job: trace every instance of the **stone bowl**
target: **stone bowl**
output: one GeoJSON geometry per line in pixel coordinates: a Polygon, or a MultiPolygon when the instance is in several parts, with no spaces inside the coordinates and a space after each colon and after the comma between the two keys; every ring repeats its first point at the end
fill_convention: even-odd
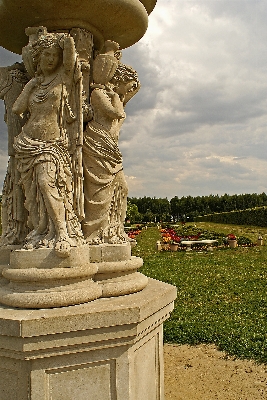
{"type": "Polygon", "coordinates": [[[118,43],[122,49],[130,46],[137,42],[144,34],[147,28],[149,14],[153,9],[157,0],[45,0],[0,0],[0,45],[15,53],[21,54],[22,49],[28,42],[28,38],[25,34],[25,28],[32,26],[46,26],[48,31],[59,30],[68,30],[75,27],[89,30],[94,36],[95,45],[96,49],[101,49],[105,40],[112,40],[118,43]]]}
{"type": "Polygon", "coordinates": [[[118,66],[119,60],[113,55],[119,48],[118,43],[107,40],[105,43],[105,50],[106,50],[104,54],[100,54],[94,59],[93,66],[93,83],[100,84],[104,85],[108,83],[113,76],[118,66]]]}
{"type": "Polygon", "coordinates": [[[108,54],[99,54],[94,61],[93,66],[93,79],[94,83],[103,85],[109,82],[109,81],[113,76],[116,70],[118,65],[118,61],[115,57],[108,54]]]}

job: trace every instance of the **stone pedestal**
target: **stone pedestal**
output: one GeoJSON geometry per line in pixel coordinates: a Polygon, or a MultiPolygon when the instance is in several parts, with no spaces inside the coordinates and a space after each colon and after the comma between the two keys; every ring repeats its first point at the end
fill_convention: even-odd
{"type": "Polygon", "coordinates": [[[53,309],[23,310],[0,306],[0,400],[6,400],[116,400],[163,400],[163,353],[162,326],[172,310],[176,292],[175,287],[150,279],[147,287],[139,293],[113,298],[103,298],[84,304],[53,309]]]}

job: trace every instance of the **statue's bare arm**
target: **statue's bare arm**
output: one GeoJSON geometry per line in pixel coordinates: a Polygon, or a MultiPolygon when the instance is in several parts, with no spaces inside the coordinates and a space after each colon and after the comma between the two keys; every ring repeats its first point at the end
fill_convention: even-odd
{"type": "Polygon", "coordinates": [[[12,110],[15,114],[20,115],[21,115],[28,110],[28,100],[30,95],[32,91],[36,86],[37,84],[37,80],[36,78],[32,78],[25,86],[23,90],[15,102],[12,108],[12,110]]]}
{"type": "Polygon", "coordinates": [[[73,37],[64,35],[60,41],[60,46],[63,50],[63,67],[65,75],[68,79],[73,79],[73,75],[76,59],[76,54],[74,41],[73,37]]]}
{"type": "Polygon", "coordinates": [[[123,109],[123,104],[120,100],[119,96],[114,92],[108,92],[108,94],[103,90],[95,89],[92,93],[91,98],[92,104],[107,115],[109,118],[116,119],[120,119],[125,117],[124,108],[123,109]]]}

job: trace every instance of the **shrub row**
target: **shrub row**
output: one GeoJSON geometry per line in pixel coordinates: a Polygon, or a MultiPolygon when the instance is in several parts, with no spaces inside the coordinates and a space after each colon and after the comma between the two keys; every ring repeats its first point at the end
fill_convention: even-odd
{"type": "Polygon", "coordinates": [[[219,213],[210,214],[202,216],[195,217],[195,222],[210,222],[227,224],[244,225],[267,226],[267,207],[266,206],[260,207],[250,209],[234,211],[219,213]]]}

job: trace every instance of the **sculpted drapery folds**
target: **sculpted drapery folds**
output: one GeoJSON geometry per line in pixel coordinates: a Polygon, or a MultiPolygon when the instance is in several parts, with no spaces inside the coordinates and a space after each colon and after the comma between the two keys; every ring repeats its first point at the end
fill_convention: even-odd
{"type": "Polygon", "coordinates": [[[17,163],[13,146],[14,142],[14,137],[19,134],[26,120],[19,117],[12,112],[12,106],[28,81],[29,77],[22,63],[16,63],[9,67],[0,67],[0,98],[4,100],[5,104],[5,119],[8,129],[8,152],[9,158],[6,176],[3,187],[1,212],[2,214],[2,230],[1,245],[17,245],[22,243],[28,233],[27,224],[27,211],[24,206],[24,195],[19,183],[20,175],[17,167],[17,163]]]}
{"type": "Polygon", "coordinates": [[[82,222],[83,231],[87,242],[92,244],[103,243],[111,243],[116,244],[129,241],[123,227],[126,214],[128,188],[123,171],[122,157],[118,144],[120,130],[125,117],[124,107],[131,97],[139,91],[140,85],[136,72],[132,68],[120,63],[118,59],[120,55],[117,44],[107,40],[106,45],[106,53],[97,56],[93,65],[93,78],[94,82],[92,86],[91,103],[94,113],[93,120],[88,123],[84,133],[83,156],[84,174],[85,218],[82,222]]]}
{"type": "MultiPolygon", "coordinates": [[[[88,244],[110,243],[117,244],[129,241],[123,227],[126,214],[128,189],[123,170],[121,153],[118,146],[120,130],[125,118],[124,105],[139,91],[140,85],[136,71],[120,62],[121,53],[117,42],[105,41],[105,53],[98,54],[92,63],[93,73],[90,79],[90,61],[93,51],[91,34],[81,29],[72,29],[71,34],[61,33],[48,33],[45,27],[26,28],[30,43],[23,49],[23,61],[28,72],[24,80],[9,106],[8,110],[16,124],[16,131],[12,138],[12,158],[9,164],[3,195],[3,228],[2,244],[11,244],[24,243],[24,248],[28,249],[41,247],[54,248],[59,256],[64,257],[69,256],[70,248],[84,243],[84,236],[88,244]],[[9,203],[18,204],[17,213],[8,211],[4,201],[13,195],[4,196],[11,184],[16,187],[20,197],[12,198],[9,203]],[[89,79],[93,80],[91,87],[89,100],[89,79]],[[21,221],[13,228],[15,219],[21,221]],[[18,230],[24,228],[23,233],[18,230]]],[[[5,89],[2,93],[2,98],[6,93],[5,89]]]]}
{"type": "Polygon", "coordinates": [[[69,255],[70,248],[83,243],[83,237],[80,227],[79,219],[83,216],[82,204],[77,198],[78,194],[75,190],[79,185],[75,184],[80,177],[81,172],[72,168],[77,161],[80,149],[75,148],[81,129],[81,92],[80,88],[81,74],[78,66],[73,37],[62,33],[47,33],[46,28],[29,28],[27,33],[29,37],[29,44],[23,50],[23,59],[32,78],[27,84],[13,106],[13,112],[19,115],[28,114],[28,119],[21,132],[14,140],[14,147],[22,184],[26,200],[25,205],[29,213],[28,223],[30,231],[26,238],[25,248],[47,247],[54,248],[58,255],[64,257],[69,255]]]}

